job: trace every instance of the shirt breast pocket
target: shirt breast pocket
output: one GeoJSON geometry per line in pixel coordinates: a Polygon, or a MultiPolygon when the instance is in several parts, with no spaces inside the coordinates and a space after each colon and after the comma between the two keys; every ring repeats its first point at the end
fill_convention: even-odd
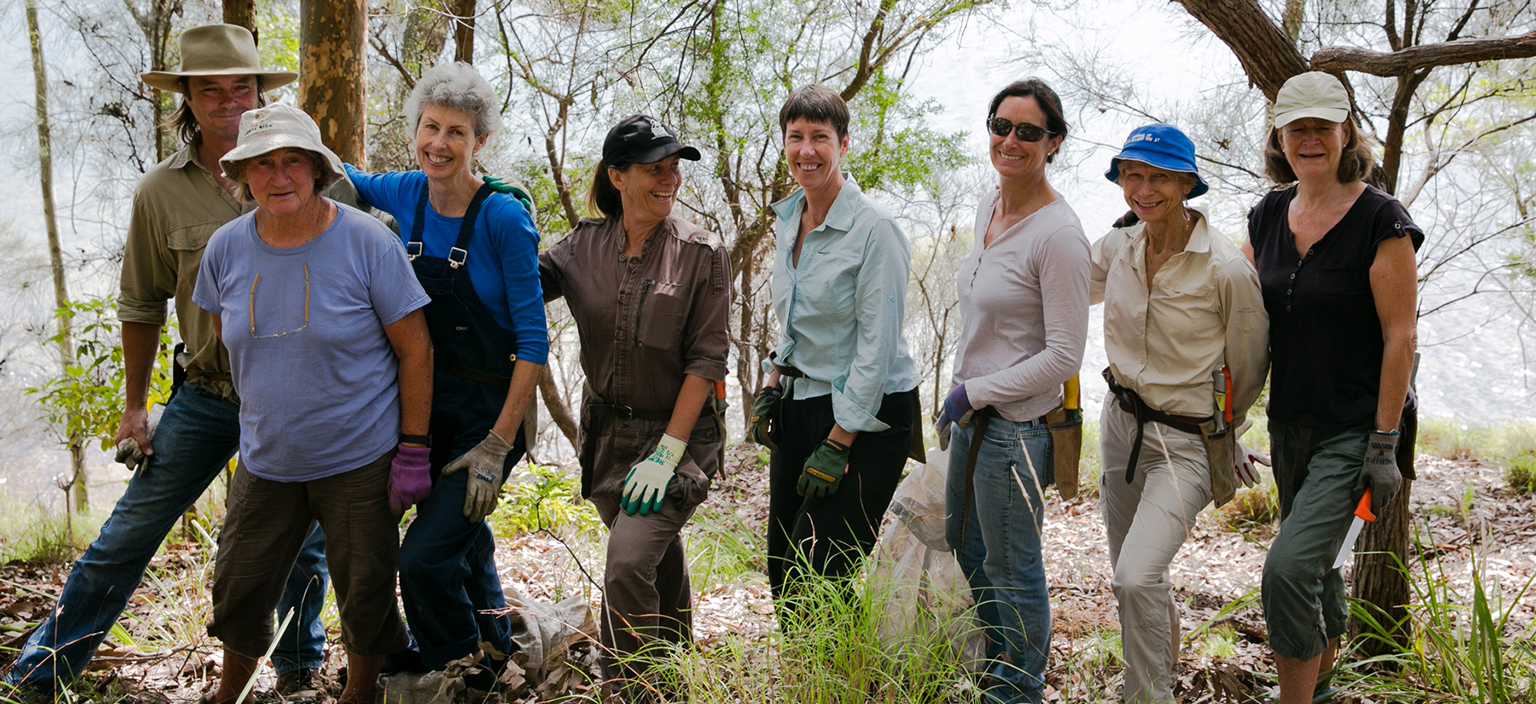
{"type": "Polygon", "coordinates": [[[167,236],[167,247],[171,250],[176,262],[178,280],[182,286],[191,286],[196,280],[204,249],[211,236],[223,223],[209,222],[183,226],[170,231],[167,236]]]}
{"type": "Polygon", "coordinates": [[[646,279],[643,283],[639,302],[634,339],[638,345],[659,350],[673,350],[678,348],[688,310],[688,291],[683,285],[670,282],[646,279]]]}

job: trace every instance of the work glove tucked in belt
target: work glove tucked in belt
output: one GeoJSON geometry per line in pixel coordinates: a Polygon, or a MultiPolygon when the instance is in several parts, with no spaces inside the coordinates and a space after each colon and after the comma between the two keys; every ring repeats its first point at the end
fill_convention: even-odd
{"type": "Polygon", "coordinates": [[[778,452],[778,447],[770,437],[778,421],[778,414],[783,392],[780,387],[763,387],[754,400],[748,431],[749,439],[773,452],[778,452]]]}
{"type": "Polygon", "coordinates": [[[402,515],[405,510],[425,499],[431,492],[430,465],[430,447],[412,447],[402,444],[397,447],[397,452],[391,463],[388,491],[391,510],[397,516],[402,515]]]}
{"type": "Polygon", "coordinates": [[[828,438],[816,448],[806,461],[796,489],[800,495],[816,498],[824,498],[835,494],[846,471],[850,448],[828,438]]]}
{"type": "Polygon", "coordinates": [[[1396,448],[1400,436],[1397,431],[1385,432],[1373,430],[1368,433],[1368,444],[1363,464],[1363,468],[1355,487],[1353,503],[1358,501],[1367,486],[1371,488],[1371,512],[1379,516],[1401,487],[1402,481],[1401,475],[1396,463],[1396,448]]]}
{"type": "Polygon", "coordinates": [[[505,477],[503,465],[512,448],[510,444],[494,432],[488,432],[487,437],[477,446],[444,467],[442,475],[450,475],[465,468],[469,468],[463,515],[473,523],[482,520],[495,509],[505,477]]]}
{"type": "Polygon", "coordinates": [[[657,446],[650,456],[633,467],[624,482],[621,503],[621,507],[628,515],[657,513],[661,511],[668,487],[675,474],[677,466],[686,448],[686,442],[663,434],[657,446]]]}
{"type": "Polygon", "coordinates": [[[1271,461],[1268,455],[1251,448],[1241,441],[1242,436],[1252,424],[1252,420],[1246,420],[1234,431],[1237,437],[1236,452],[1233,458],[1234,464],[1234,472],[1244,488],[1256,486],[1261,482],[1256,465],[1261,464],[1267,467],[1271,466],[1271,461]]]}

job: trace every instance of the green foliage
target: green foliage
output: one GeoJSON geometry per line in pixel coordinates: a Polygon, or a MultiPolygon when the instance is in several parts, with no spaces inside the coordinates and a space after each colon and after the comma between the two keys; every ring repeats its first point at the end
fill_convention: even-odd
{"type": "Polygon", "coordinates": [[[801,582],[799,592],[775,604],[782,630],[765,644],[734,634],[724,634],[706,649],[676,648],[649,656],[665,656],[652,672],[656,682],[687,695],[687,700],[706,702],[856,702],[923,703],[947,701],[968,702],[974,690],[961,657],[952,648],[943,627],[912,639],[887,639],[880,630],[890,593],[878,583],[811,578],[801,582]]]}
{"type": "MultiPolygon", "coordinates": [[[[44,418],[67,437],[79,436],[97,439],[102,450],[113,447],[118,424],[123,412],[124,365],[115,297],[79,298],[56,312],[56,317],[72,319],[75,363],[39,386],[25,389],[28,394],[36,395],[44,411],[44,418]]],[[[161,352],[152,368],[149,390],[149,402],[163,402],[169,398],[171,380],[170,339],[167,329],[161,331],[161,352]]],[[[54,345],[65,344],[62,330],[47,340],[54,345]]]]}
{"type": "Polygon", "coordinates": [[[50,512],[37,503],[20,504],[7,497],[0,497],[0,563],[21,562],[45,564],[60,564],[73,559],[94,539],[102,519],[80,514],[72,516],[50,512]]]}
{"type": "Polygon", "coordinates": [[[509,480],[503,498],[489,520],[493,531],[499,537],[514,537],[545,530],[564,537],[597,536],[602,524],[596,510],[591,504],[580,497],[580,478],[556,466],[528,463],[529,473],[524,481],[509,480]]]}
{"type": "Polygon", "coordinates": [[[901,84],[882,70],[877,72],[860,93],[851,109],[856,110],[856,123],[851,129],[867,147],[853,149],[845,165],[863,189],[903,190],[910,191],[920,188],[935,194],[940,190],[938,176],[943,172],[959,169],[974,160],[966,151],[964,133],[942,135],[926,126],[926,117],[943,111],[934,99],[917,103],[901,93],[901,84]]]}
{"type": "Polygon", "coordinates": [[[1536,425],[1528,422],[1511,422],[1495,425],[1470,424],[1444,419],[1420,419],[1416,451],[1450,459],[1463,460],[1476,460],[1501,467],[1506,484],[1515,491],[1528,493],[1536,490],[1536,425]]]}
{"type": "Polygon", "coordinates": [[[684,530],[685,550],[689,558],[690,579],[700,588],[734,582],[766,572],[766,539],[761,531],[749,530],[740,517],[734,512],[722,512],[700,508],[684,530]]]}
{"type": "MultiPolygon", "coordinates": [[[[1346,656],[1342,683],[1354,689],[1394,701],[1433,702],[1476,702],[1482,704],[1523,704],[1536,698],[1536,627],[1517,628],[1511,618],[1536,580],[1536,574],[1527,579],[1508,602],[1503,601],[1497,583],[1488,581],[1484,562],[1474,552],[1470,593],[1456,587],[1446,573],[1437,553],[1432,562],[1421,553],[1409,580],[1414,592],[1407,614],[1414,636],[1404,645],[1396,643],[1396,624],[1375,605],[1351,599],[1351,615],[1366,627],[1362,638],[1388,645],[1390,654],[1353,663],[1346,656]]],[[[1407,570],[1400,562],[1398,569],[1407,570]]]]}
{"type": "Polygon", "coordinates": [[[1504,470],[1504,477],[1506,484],[1516,491],[1526,493],[1536,492],[1536,453],[1523,453],[1505,459],[1504,470]]]}

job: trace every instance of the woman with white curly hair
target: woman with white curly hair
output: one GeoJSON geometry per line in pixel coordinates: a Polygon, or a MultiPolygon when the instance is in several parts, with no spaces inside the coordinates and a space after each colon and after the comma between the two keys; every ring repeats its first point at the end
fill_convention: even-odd
{"type": "Polygon", "coordinates": [[[431,68],[418,80],[405,106],[420,170],[372,175],[345,167],[362,200],[396,218],[417,278],[432,299],[425,311],[435,355],[430,433],[401,439],[429,446],[432,488],[407,531],[400,552],[400,586],[414,647],[391,658],[385,670],[415,669],[436,670],[466,658],[483,665],[470,669],[465,679],[471,688],[490,691],[511,647],[509,618],[492,614],[506,606],[494,561],[494,540],[484,518],[494,510],[503,481],[527,448],[524,420],[532,420],[534,391],[549,350],[537,261],[538,237],[528,206],[474,176],[474,157],[500,127],[499,101],[489,83],[465,62],[431,68]]]}

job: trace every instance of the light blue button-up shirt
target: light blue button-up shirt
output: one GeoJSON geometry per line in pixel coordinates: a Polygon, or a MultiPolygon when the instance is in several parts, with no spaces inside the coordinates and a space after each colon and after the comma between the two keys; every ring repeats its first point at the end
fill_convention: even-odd
{"type": "MultiPolygon", "coordinates": [[[[880,432],[890,427],[875,417],[886,394],[912,391],[922,381],[902,335],[905,300],[910,268],[910,243],[887,211],[864,194],[846,173],[845,181],[823,224],[806,234],[797,267],[792,256],[804,207],[803,189],[774,204],[777,251],[772,278],[772,303],[783,328],[774,351],[779,364],[798,368],[808,377],[790,382],[789,393],[797,400],[832,394],[834,420],[850,432],[880,432]]],[[[770,362],[764,361],[764,371],[771,371],[770,362]]]]}

